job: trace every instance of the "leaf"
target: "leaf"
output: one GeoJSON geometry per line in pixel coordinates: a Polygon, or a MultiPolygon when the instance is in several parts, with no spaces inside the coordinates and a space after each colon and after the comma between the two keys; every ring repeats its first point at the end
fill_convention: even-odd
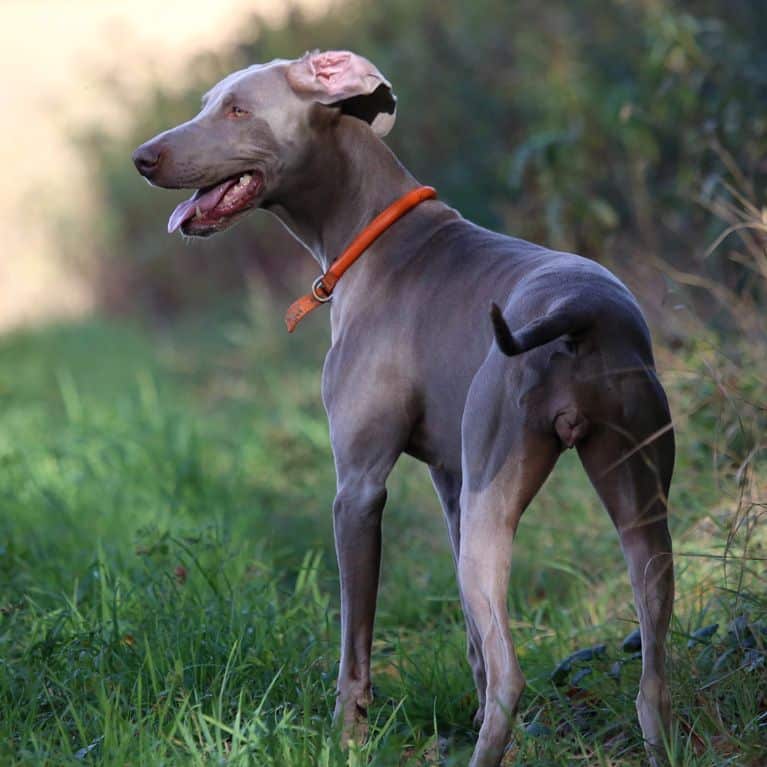
{"type": "Polygon", "coordinates": [[[607,645],[602,643],[591,647],[582,649],[575,652],[569,656],[569,660],[575,662],[581,662],[590,661],[605,654],[607,645]]]}
{"type": "Polygon", "coordinates": [[[733,620],[728,627],[729,641],[744,649],[749,649],[756,646],[756,638],[746,615],[740,615],[733,620]]]}
{"type": "Polygon", "coordinates": [[[572,681],[572,685],[576,686],[586,677],[593,673],[593,669],[586,667],[581,669],[573,676],[572,681]]]}
{"type": "Polygon", "coordinates": [[[545,725],[537,721],[533,721],[524,727],[524,730],[527,735],[534,738],[540,738],[552,736],[552,730],[545,725]]]}
{"type": "Polygon", "coordinates": [[[588,648],[584,648],[576,651],[559,663],[557,667],[552,672],[550,676],[551,681],[556,685],[561,685],[567,678],[572,668],[573,662],[587,662],[592,660],[605,654],[606,650],[606,645],[602,643],[588,648]]]}
{"type": "Polygon", "coordinates": [[[623,651],[628,653],[640,650],[642,645],[641,640],[641,632],[639,628],[637,628],[624,638],[622,645],[623,651]]]}
{"type": "Polygon", "coordinates": [[[558,686],[565,682],[572,668],[572,664],[569,658],[562,661],[551,673],[550,678],[553,683],[558,686]]]}
{"type": "Polygon", "coordinates": [[[687,644],[688,648],[692,648],[699,644],[706,644],[713,636],[717,631],[719,627],[719,622],[705,627],[703,627],[695,631],[691,634],[687,644]]]}

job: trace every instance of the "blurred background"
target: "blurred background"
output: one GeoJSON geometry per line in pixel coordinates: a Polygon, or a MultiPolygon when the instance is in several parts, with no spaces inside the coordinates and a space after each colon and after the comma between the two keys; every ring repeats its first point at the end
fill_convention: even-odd
{"type": "MultiPolygon", "coordinates": [[[[464,652],[459,600],[439,508],[423,467],[403,458],[389,483],[382,584],[376,628],[374,736],[358,761],[339,752],[330,726],[338,637],[338,606],[330,508],[336,486],[318,380],[330,333],[327,311],[315,311],[292,337],[285,334],[281,314],[318,270],[312,259],[268,215],[255,213],[231,231],[201,242],[165,234],[168,214],[185,194],[150,188],[129,160],[136,145],[197,113],[202,93],[231,70],[312,49],[350,48],[371,59],[392,82],[399,99],[398,122],[386,140],[419,180],[477,223],[596,259],[618,273],[639,296],[653,331],[658,368],[671,402],[679,450],[670,506],[679,583],[670,643],[679,766],[763,765],[767,738],[767,389],[767,3],[750,0],[317,0],[290,3],[238,0],[1,0],[0,228],[0,762],[4,764],[256,764],[274,767],[466,764],[472,745],[473,691],[464,652]]],[[[515,642],[528,681],[513,753],[527,764],[644,765],[634,708],[639,663],[622,639],[635,628],[635,612],[615,535],[572,451],[565,454],[520,527],[510,594],[515,642]],[[551,671],[576,648],[605,644],[587,665],[553,686],[551,671]]]]}
{"type": "MultiPolygon", "coordinates": [[[[100,158],[90,155],[85,134],[92,130],[114,141],[123,141],[135,130],[138,134],[148,123],[161,124],[162,115],[151,116],[146,94],[160,88],[167,98],[176,100],[204,82],[208,72],[201,60],[206,56],[230,55],[254,27],[252,16],[256,7],[261,17],[276,22],[287,14],[284,3],[228,0],[212,7],[201,3],[142,0],[128,4],[106,0],[4,0],[0,13],[0,62],[8,76],[0,98],[4,115],[0,159],[6,171],[0,180],[0,221],[5,239],[0,269],[0,330],[62,316],[81,315],[103,305],[97,276],[106,241],[96,242],[105,201],[97,177],[106,169],[100,158]],[[140,103],[143,116],[133,113],[140,103]]],[[[320,0],[304,0],[302,9],[322,8],[320,0]]]]}
{"type": "Polygon", "coordinates": [[[758,274],[730,254],[733,239],[710,251],[714,239],[737,212],[720,207],[735,198],[730,185],[756,205],[767,173],[765,95],[767,6],[751,2],[623,0],[537,3],[382,2],[257,4],[234,0],[210,7],[178,2],[124,4],[83,0],[8,0],[3,4],[2,55],[10,76],[2,94],[4,119],[2,209],[5,244],[0,271],[0,327],[57,315],[102,310],[165,319],[228,297],[237,300],[254,280],[284,291],[311,267],[288,238],[261,216],[210,242],[190,243],[165,235],[163,224],[177,197],[146,187],[127,161],[134,145],[197,112],[200,92],[232,69],[277,57],[294,57],[311,48],[353,47],[370,58],[393,80],[400,100],[399,120],[389,143],[422,182],[436,185],[442,197],[479,223],[598,259],[617,269],[645,301],[652,316],[662,312],[664,329],[676,329],[676,292],[682,285],[712,322],[724,322],[732,306],[711,305],[701,293],[709,282],[730,299],[752,301],[760,291],[758,274]]]}

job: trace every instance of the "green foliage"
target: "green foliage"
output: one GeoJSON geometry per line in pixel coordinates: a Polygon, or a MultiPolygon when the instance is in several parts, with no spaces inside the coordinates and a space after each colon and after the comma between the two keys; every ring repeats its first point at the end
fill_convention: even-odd
{"type": "MultiPolygon", "coordinates": [[[[160,333],[98,322],[11,336],[0,343],[0,659],[0,763],[13,765],[330,765],[465,765],[471,749],[474,700],[452,563],[437,502],[423,470],[407,460],[394,472],[385,521],[384,564],[374,651],[375,702],[371,740],[362,749],[342,754],[331,725],[338,646],[338,602],[330,514],[334,480],[317,378],[325,331],[309,322],[290,346],[284,345],[275,313],[256,300],[249,310],[205,315],[160,333]]],[[[672,501],[679,587],[670,655],[677,726],[674,765],[748,764],[756,764],[764,746],[765,664],[764,535],[758,524],[764,508],[764,359],[755,349],[732,347],[726,355],[702,339],[697,348],[662,360],[678,426],[679,456],[672,501]],[[720,628],[713,636],[688,644],[693,632],[718,621],[720,628]]],[[[633,705],[640,664],[621,650],[621,641],[637,624],[616,537],[573,453],[568,453],[523,521],[515,550],[511,594],[514,638],[528,682],[513,751],[524,764],[644,764],[633,705]],[[600,643],[607,649],[592,661],[578,661],[562,688],[551,684],[553,667],[575,650],[600,643]]]]}
{"type": "Polygon", "coordinates": [[[399,97],[399,122],[388,141],[421,180],[436,185],[442,197],[479,223],[607,261],[645,256],[648,250],[736,287],[743,270],[722,256],[703,259],[700,254],[716,233],[715,217],[696,202],[702,191],[716,184],[724,172],[723,151],[760,186],[766,174],[767,122],[762,106],[767,96],[767,12],[763,3],[596,0],[509,3],[498,0],[420,2],[355,0],[310,17],[294,11],[280,27],[253,20],[230,50],[200,59],[189,68],[189,81],[170,89],[159,86],[139,99],[129,97],[117,78],[108,80],[108,95],[125,103],[125,131],[117,138],[96,127],[86,132],[81,146],[103,209],[97,273],[106,306],[166,312],[203,303],[214,292],[238,290],[246,273],[285,284],[285,259],[300,262],[295,244],[258,216],[224,236],[193,248],[164,234],[165,216],[177,199],[172,193],[149,192],[128,161],[132,149],[155,133],[190,118],[198,110],[200,94],[227,72],[254,62],[293,57],[313,48],[351,48],[373,59],[393,82],[399,97]]]}

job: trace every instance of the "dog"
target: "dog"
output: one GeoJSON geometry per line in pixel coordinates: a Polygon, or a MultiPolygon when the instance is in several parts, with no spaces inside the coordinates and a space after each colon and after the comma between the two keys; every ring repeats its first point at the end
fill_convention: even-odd
{"type": "Polygon", "coordinates": [[[388,474],[403,451],[427,464],[446,516],[467,627],[468,655],[480,701],[475,722],[480,728],[470,767],[495,767],[500,763],[525,682],[514,651],[506,608],[512,543],[520,517],[566,448],[574,448],[617,529],[628,567],[641,629],[642,671],[636,707],[650,762],[660,764],[670,732],[670,703],[665,666],[665,643],[674,597],[672,547],[667,522],[667,501],[676,450],[667,398],[656,374],[649,331],[635,298],[617,278],[596,262],[479,228],[424,190],[381,140],[394,125],[397,103],[390,83],[370,61],[349,51],[328,51],[253,66],[229,75],[205,94],[200,114],[144,143],[132,156],[137,169],[153,186],[198,190],[171,213],[169,230],[197,237],[213,236],[258,207],[276,216],[311,252],[324,273],[288,316],[291,328],[308,311],[329,301],[332,341],[321,379],[337,476],[333,521],[341,588],[341,651],[335,714],[346,737],[364,738],[367,709],[371,702],[370,657],[380,567],[381,527],[388,474]]]}

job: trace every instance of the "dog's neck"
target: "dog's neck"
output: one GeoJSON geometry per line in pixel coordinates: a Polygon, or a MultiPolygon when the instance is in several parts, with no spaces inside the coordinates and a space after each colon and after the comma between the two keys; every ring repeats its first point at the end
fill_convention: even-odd
{"type": "Polygon", "coordinates": [[[294,182],[289,179],[279,200],[271,202],[267,207],[310,251],[324,272],[352,241],[379,212],[419,184],[383,142],[359,119],[344,116],[335,124],[326,129],[332,131],[332,140],[317,141],[316,151],[308,151],[294,182]]]}

